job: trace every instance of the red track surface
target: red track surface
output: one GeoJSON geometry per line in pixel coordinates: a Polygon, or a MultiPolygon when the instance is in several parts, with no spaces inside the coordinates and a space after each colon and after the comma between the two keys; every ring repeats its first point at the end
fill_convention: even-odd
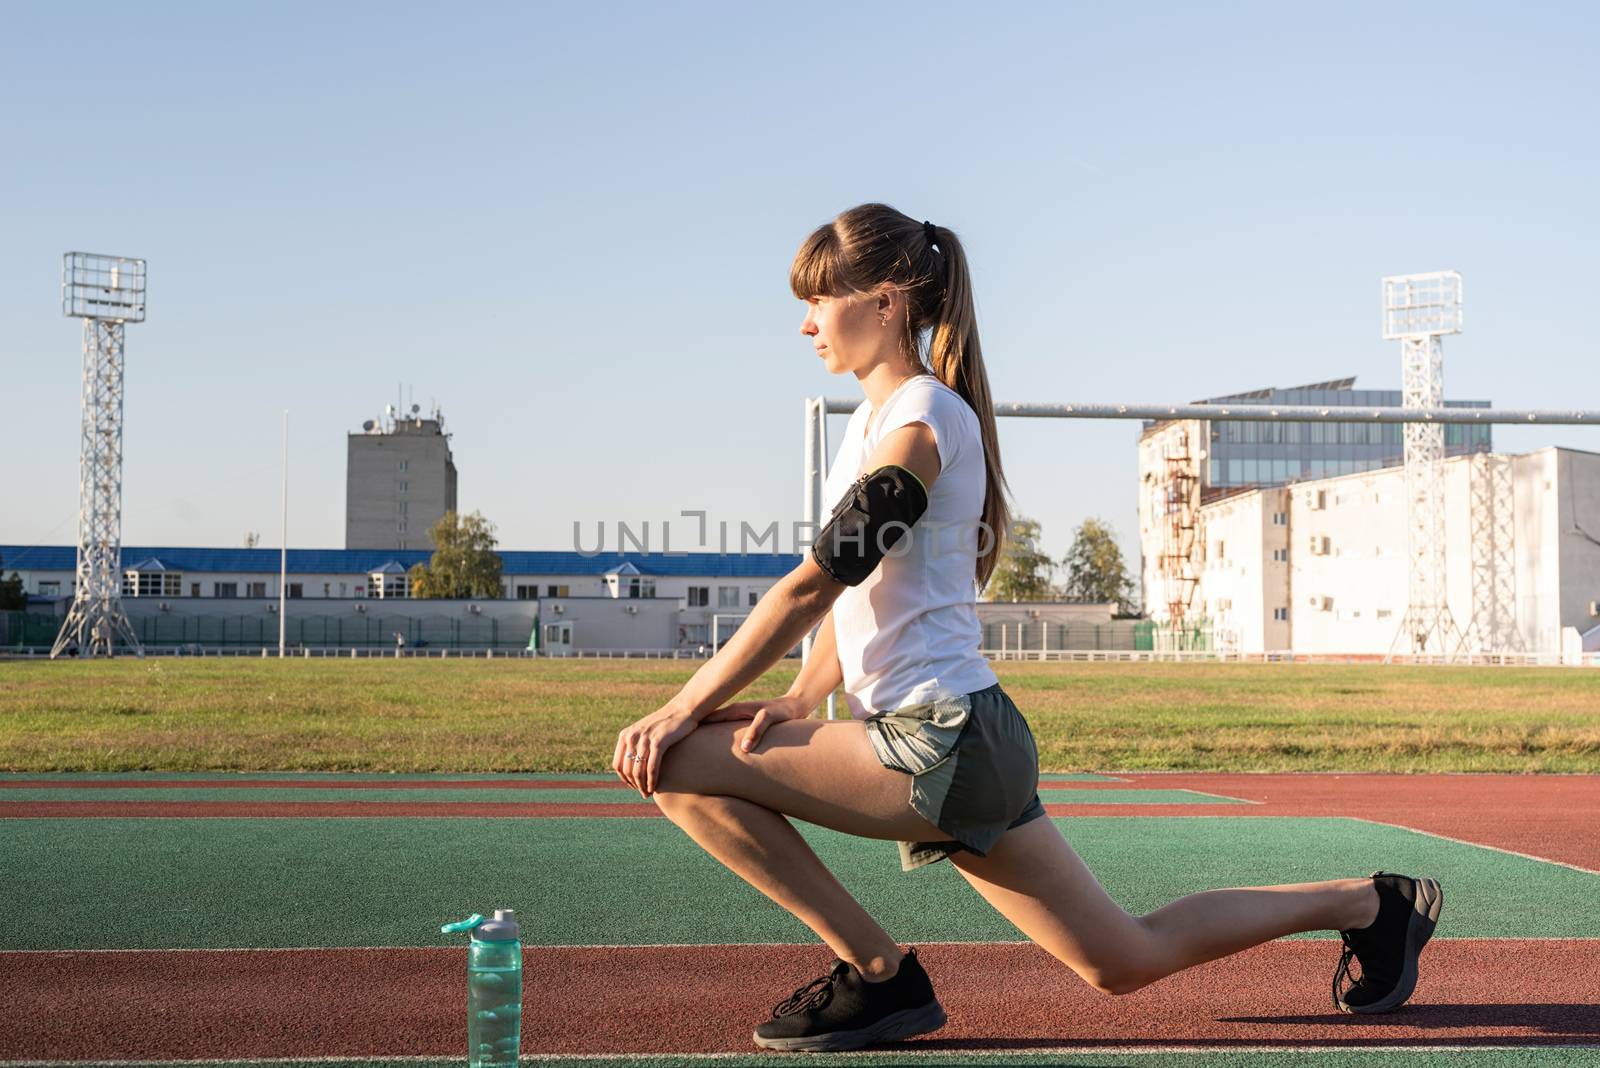
{"type": "MultiPolygon", "coordinates": [[[[951,1023],[905,1049],[1014,1049],[1055,1046],[1507,1044],[1591,1044],[1600,1033],[1600,942],[1438,940],[1425,951],[1416,997],[1399,1014],[1354,1018],[1334,1012],[1327,991],[1338,948],[1329,942],[1279,941],[1190,970],[1121,999],[1098,995],[1040,949],[1029,945],[937,944],[919,947],[951,1023]]],[[[460,1055],[465,1043],[465,950],[432,948],[189,952],[159,951],[0,953],[0,1059],[141,1059],[460,1055]]],[[[527,948],[524,994],[523,1052],[570,1054],[750,1051],[750,1031],[791,989],[826,971],[831,956],[824,946],[527,948]]]]}
{"type": "MultiPolygon", "coordinates": [[[[55,778],[31,780],[0,780],[0,789],[57,789],[76,790],[149,788],[156,789],[277,788],[343,790],[466,790],[470,789],[527,790],[617,789],[626,785],[619,779],[597,780],[409,780],[401,776],[391,780],[263,779],[141,780],[67,780],[55,778]]],[[[1050,788],[1090,788],[1110,784],[1076,781],[1050,782],[1050,788]]]]}
{"type": "MultiPolygon", "coordinates": [[[[1047,804],[1051,816],[1347,816],[1368,819],[1571,864],[1594,872],[1600,869],[1600,776],[1304,774],[1130,774],[1120,783],[1050,783],[1049,788],[1090,790],[1108,799],[1106,804],[1047,804]],[[1251,805],[1118,805],[1113,800],[1120,789],[1188,789],[1259,802],[1251,805]]],[[[660,818],[656,805],[627,803],[417,802],[348,801],[302,802],[208,801],[183,802],[5,801],[5,787],[22,787],[26,781],[14,780],[0,786],[0,818],[208,817],[555,817],[560,816],[660,818]]],[[[426,783],[383,783],[382,788],[455,787],[431,780],[426,783]]],[[[281,780],[247,780],[257,787],[302,786],[281,780]]],[[[615,788],[610,782],[588,780],[584,787],[615,788]]],[[[85,785],[52,781],[52,787],[85,785]]]]}
{"type": "Polygon", "coordinates": [[[236,779],[175,780],[72,780],[52,779],[0,781],[0,795],[6,789],[171,789],[276,788],[343,790],[467,790],[474,789],[519,790],[615,789],[624,785],[620,779],[603,780],[407,780],[400,777],[394,780],[256,779],[240,778],[236,779]]]}

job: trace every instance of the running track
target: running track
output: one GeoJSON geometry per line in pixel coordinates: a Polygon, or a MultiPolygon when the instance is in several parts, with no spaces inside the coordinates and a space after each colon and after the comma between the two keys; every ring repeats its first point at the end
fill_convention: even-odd
{"type": "MultiPolygon", "coordinates": [[[[1544,911],[1572,910],[1562,937],[1450,937],[1447,923],[1429,948],[1416,1001],[1400,1014],[1370,1020],[1333,1013],[1326,991],[1338,945],[1325,939],[1286,939],[1180,974],[1123,999],[1099,996],[1036,947],[1003,939],[961,942],[896,936],[918,946],[952,1019],[942,1032],[896,1047],[966,1056],[1000,1051],[1193,1049],[1197,1051],[1465,1047],[1600,1047],[1600,777],[1118,774],[1113,782],[1044,781],[1048,809],[1069,836],[1139,818],[1167,817],[1145,826],[1204,827],[1185,820],[1284,818],[1284,829],[1337,817],[1418,831],[1465,864],[1518,865],[1519,880],[1556,880],[1560,895],[1541,898],[1544,911]],[[1090,792],[1070,802],[1048,800],[1058,790],[1090,792]],[[1181,803],[1161,803],[1165,790],[1193,794],[1181,803]]],[[[124,948],[38,944],[49,888],[52,909],[93,908],[92,877],[45,845],[107,820],[153,819],[151,826],[203,829],[208,819],[277,818],[293,826],[337,827],[361,818],[560,819],[562,827],[599,829],[661,818],[653,803],[619,797],[615,778],[374,779],[206,776],[189,779],[126,775],[97,777],[0,777],[0,846],[24,864],[66,864],[59,871],[12,870],[22,884],[0,931],[0,1062],[423,1056],[452,1057],[464,1046],[461,946],[370,944],[359,930],[320,931],[309,916],[304,944],[334,948],[124,948]],[[417,801],[420,791],[514,799],[417,801]],[[289,790],[296,800],[213,799],[218,791],[265,798],[289,790]],[[396,800],[340,799],[352,791],[384,791],[396,800]],[[113,791],[149,792],[152,799],[94,799],[113,791]],[[594,793],[594,803],[570,800],[570,790],[594,793]]],[[[789,989],[824,971],[832,954],[814,941],[627,945],[627,929],[604,941],[556,925],[528,932],[523,1056],[750,1054],[749,1031],[789,989]]],[[[198,866],[164,876],[214,887],[202,910],[224,913],[242,889],[198,866]]],[[[716,908],[726,885],[704,890],[703,907],[716,908]]],[[[581,898],[607,889],[573,881],[569,891],[581,898]]],[[[319,858],[309,856],[301,881],[319,879],[319,858]]],[[[1495,917],[1476,916],[1473,930],[1494,930],[1495,917]]],[[[494,906],[462,900],[461,914],[494,906]]],[[[890,856],[893,845],[864,843],[890,856]]],[[[550,898],[544,911],[565,916],[550,898]]]]}

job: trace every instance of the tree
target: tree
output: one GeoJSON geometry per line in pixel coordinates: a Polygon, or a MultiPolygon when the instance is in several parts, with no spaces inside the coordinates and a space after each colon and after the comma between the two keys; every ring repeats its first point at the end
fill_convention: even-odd
{"type": "Polygon", "coordinates": [[[497,542],[492,524],[477,512],[461,518],[453,511],[448,511],[428,532],[435,549],[428,564],[417,563],[409,571],[410,595],[415,598],[470,598],[495,599],[502,597],[501,560],[495,549],[497,542]]]}
{"type": "Polygon", "coordinates": [[[1058,594],[1050,576],[1055,566],[1049,556],[1039,548],[1040,525],[1038,521],[1019,516],[1013,519],[1008,537],[986,589],[989,599],[995,601],[1037,601],[1054,599],[1058,594]]]}
{"type": "MultiPolygon", "coordinates": [[[[24,583],[17,572],[13,571],[9,580],[0,580],[0,610],[26,610],[27,596],[24,583]]],[[[3,558],[0,558],[0,564],[3,564],[3,558]]],[[[3,569],[0,569],[0,575],[3,575],[3,569]]]]}
{"type": "Polygon", "coordinates": [[[1075,533],[1074,543],[1060,563],[1067,571],[1065,593],[1068,598],[1096,602],[1116,602],[1119,608],[1133,600],[1134,589],[1111,525],[1091,516],[1084,520],[1075,533]]]}

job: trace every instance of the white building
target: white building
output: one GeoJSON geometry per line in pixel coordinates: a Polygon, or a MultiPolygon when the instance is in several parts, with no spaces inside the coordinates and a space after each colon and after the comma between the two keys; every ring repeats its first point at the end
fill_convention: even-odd
{"type": "MultiPolygon", "coordinates": [[[[411,599],[408,570],[432,555],[420,550],[290,549],[287,554],[286,635],[289,645],[323,648],[410,646],[539,650],[553,655],[605,651],[701,652],[726,641],[768,590],[801,563],[799,553],[502,552],[502,597],[475,601],[411,599]]],[[[123,606],[142,642],[153,647],[275,647],[278,639],[279,549],[123,547],[123,606]]],[[[1068,650],[1135,648],[1134,623],[1112,620],[1111,604],[979,602],[983,648],[997,657],[1041,656],[1068,650]]],[[[49,647],[74,590],[76,551],[72,546],[0,546],[5,573],[21,576],[35,621],[0,629],[0,646],[49,647]]]]}
{"type": "MultiPolygon", "coordinates": [[[[1176,522],[1153,488],[1161,485],[1179,422],[1148,434],[1141,444],[1141,478],[1153,490],[1141,496],[1142,577],[1149,614],[1165,622],[1171,612],[1174,567],[1162,554],[1183,538],[1172,531],[1193,531],[1188,563],[1193,577],[1186,618],[1210,630],[1216,648],[1242,652],[1288,651],[1313,654],[1387,654],[1394,648],[1409,594],[1408,523],[1403,465],[1274,486],[1214,490],[1204,484],[1201,450],[1194,450],[1200,502],[1194,523],[1176,522]]],[[[1444,461],[1446,594],[1451,615],[1475,652],[1551,654],[1600,649],[1600,454],[1554,447],[1514,456],[1487,454],[1450,457],[1444,461]]],[[[1207,441],[1202,423],[1189,422],[1194,441],[1207,441]]]]}

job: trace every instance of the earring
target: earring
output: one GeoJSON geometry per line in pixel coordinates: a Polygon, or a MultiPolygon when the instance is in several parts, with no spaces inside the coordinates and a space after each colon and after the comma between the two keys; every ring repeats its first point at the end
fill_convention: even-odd
{"type": "Polygon", "coordinates": [[[880,319],[880,325],[887,326],[888,320],[887,316],[885,316],[880,319]]]}

